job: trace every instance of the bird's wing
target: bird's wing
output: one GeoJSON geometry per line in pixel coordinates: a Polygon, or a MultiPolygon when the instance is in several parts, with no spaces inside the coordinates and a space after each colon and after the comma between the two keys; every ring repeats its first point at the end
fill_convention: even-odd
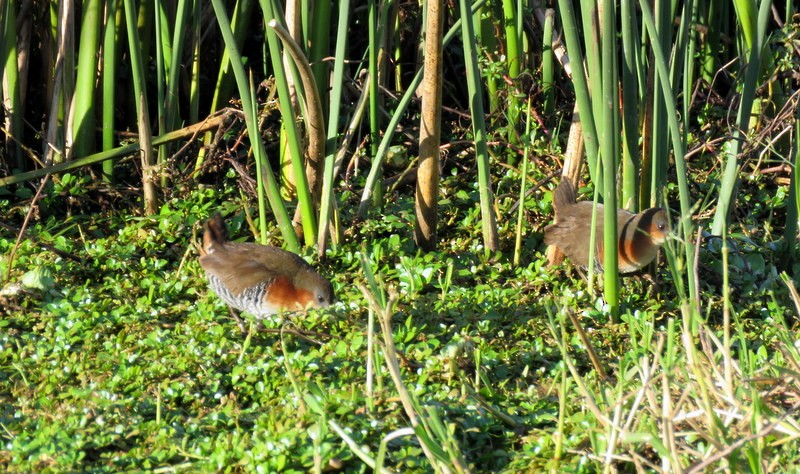
{"type": "Polygon", "coordinates": [[[245,243],[227,243],[211,253],[200,258],[200,263],[205,271],[217,277],[225,287],[234,294],[240,294],[244,289],[255,286],[261,283],[271,281],[280,276],[285,276],[291,281],[301,265],[307,265],[300,257],[277,248],[245,243]]]}

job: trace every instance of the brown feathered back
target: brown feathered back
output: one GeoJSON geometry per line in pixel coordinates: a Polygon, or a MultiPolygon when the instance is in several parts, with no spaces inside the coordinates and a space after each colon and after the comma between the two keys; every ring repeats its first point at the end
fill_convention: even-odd
{"type": "Polygon", "coordinates": [[[309,305],[320,307],[329,306],[333,301],[333,289],[331,283],[323,277],[298,255],[275,247],[256,244],[231,242],[221,215],[216,214],[206,223],[200,255],[199,263],[208,275],[211,288],[233,307],[260,315],[274,314],[281,306],[292,310],[309,305]],[[263,300],[253,301],[251,296],[254,292],[258,293],[263,292],[263,300]]]}

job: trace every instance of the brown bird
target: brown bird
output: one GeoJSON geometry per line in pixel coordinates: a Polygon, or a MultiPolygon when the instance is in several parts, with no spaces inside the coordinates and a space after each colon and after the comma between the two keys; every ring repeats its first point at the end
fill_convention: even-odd
{"type": "MultiPolygon", "coordinates": [[[[333,289],[331,284],[298,255],[278,248],[251,243],[230,243],[222,217],[218,213],[206,222],[199,262],[207,275],[210,288],[232,308],[248,312],[261,319],[286,311],[298,311],[313,307],[326,307],[333,303],[333,289]]],[[[242,329],[241,321],[234,315],[242,329]]]]}
{"type": "MultiPolygon", "coordinates": [[[[623,209],[617,209],[618,255],[618,267],[620,273],[628,273],[636,271],[648,264],[656,257],[659,248],[666,240],[671,228],[666,213],[662,208],[650,208],[635,215],[623,209]]],[[[574,264],[584,267],[588,266],[591,225],[593,203],[589,201],[576,202],[576,192],[571,182],[567,179],[562,179],[555,192],[554,203],[556,222],[545,228],[545,244],[557,246],[574,264]]],[[[597,204],[597,213],[594,261],[596,270],[602,271],[604,254],[603,237],[603,204],[597,204]]]]}

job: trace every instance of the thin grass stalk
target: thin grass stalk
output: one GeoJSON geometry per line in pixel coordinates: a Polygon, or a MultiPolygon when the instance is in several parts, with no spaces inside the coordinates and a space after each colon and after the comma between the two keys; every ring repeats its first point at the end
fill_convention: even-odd
{"type": "MultiPolygon", "coordinates": [[[[465,474],[471,472],[461,453],[459,444],[454,436],[455,424],[451,423],[446,426],[443,422],[440,414],[435,407],[429,405],[423,406],[417,402],[418,407],[425,413],[429,428],[434,433],[433,446],[442,446],[443,450],[440,454],[440,460],[452,466],[456,472],[465,474]]],[[[450,470],[449,466],[442,471],[449,474],[450,470]]]]}
{"type": "Polygon", "coordinates": [[[695,320],[697,315],[688,301],[681,302],[681,319],[682,323],[681,340],[686,359],[686,371],[691,374],[696,382],[694,387],[697,392],[695,397],[695,401],[704,411],[706,415],[712,418],[712,422],[708,424],[708,429],[713,437],[721,439],[720,426],[717,422],[718,420],[714,414],[712,396],[709,392],[709,387],[707,376],[704,371],[703,360],[692,335],[698,332],[694,327],[699,327],[703,322],[695,320]]]}
{"type": "MultiPolygon", "coordinates": [[[[333,191],[335,178],[337,137],[339,133],[339,119],[343,89],[345,83],[344,70],[346,53],[348,42],[348,27],[350,7],[350,1],[339,1],[336,47],[334,55],[333,74],[331,80],[331,85],[327,132],[326,153],[324,164],[322,191],[320,199],[320,214],[318,231],[317,250],[320,257],[324,255],[327,242],[327,236],[332,214],[335,208],[335,199],[333,191]]],[[[332,240],[335,245],[338,240],[338,236],[334,236],[332,240]]]]}
{"type": "MultiPolygon", "coordinates": [[[[230,54],[227,47],[223,51],[210,108],[210,112],[214,112],[222,108],[222,104],[226,102],[230,96],[234,83],[234,78],[231,74],[230,54]]],[[[245,38],[249,30],[248,26],[250,22],[253,8],[255,4],[255,0],[238,0],[235,5],[231,19],[231,25],[236,45],[237,50],[241,48],[245,38]]],[[[211,144],[212,135],[208,132],[204,137],[204,147],[201,147],[195,165],[195,171],[200,169],[204,161],[207,146],[211,144]]],[[[201,8],[196,7],[195,9],[196,13],[201,8]]],[[[199,5],[200,0],[196,0],[199,5]]]]}
{"type": "MultiPolygon", "coordinates": [[[[683,57],[684,71],[682,79],[682,96],[684,97],[682,111],[685,123],[689,123],[693,90],[697,68],[696,60],[698,52],[699,33],[695,27],[699,22],[699,6],[700,0],[691,0],[684,8],[686,13],[683,17],[686,21],[682,21],[681,28],[687,28],[685,33],[688,44],[684,51],[683,57]]],[[[684,136],[688,132],[684,126],[684,136]]],[[[684,35],[683,31],[680,36],[684,35]]]]}
{"type": "MultiPolygon", "coordinates": [[[[380,36],[380,48],[378,58],[378,82],[381,88],[386,86],[389,73],[389,53],[391,45],[390,40],[394,36],[392,14],[397,9],[397,2],[393,0],[386,0],[380,7],[378,21],[380,36]]],[[[385,97],[381,95],[379,104],[382,109],[385,104],[385,97]]]]}
{"type": "MultiPolygon", "coordinates": [[[[600,196],[600,186],[594,186],[593,199],[592,215],[590,227],[589,242],[587,281],[587,287],[590,294],[594,297],[594,279],[596,266],[594,264],[597,258],[596,251],[597,247],[596,245],[597,239],[602,237],[597,235],[597,222],[598,218],[597,207],[600,196]]],[[[598,168],[595,173],[595,176],[603,176],[600,168],[603,164],[603,159],[598,159],[596,164],[598,168]]]]}
{"type": "MultiPolygon", "coordinates": [[[[603,194],[603,258],[604,298],[613,323],[619,323],[619,292],[618,251],[616,192],[615,186],[616,180],[616,161],[611,157],[607,158],[601,155],[603,162],[603,174],[605,190],[603,194]]],[[[613,143],[603,143],[603,148],[615,148],[613,143]]],[[[607,116],[616,114],[610,113],[607,116]]]]}
{"type": "Polygon", "coordinates": [[[374,470],[379,472],[382,468],[388,449],[388,443],[401,437],[408,436],[412,436],[415,434],[413,429],[406,427],[393,431],[382,438],[376,456],[376,464],[374,470]]]}
{"type": "Polygon", "coordinates": [[[735,2],[737,16],[740,22],[747,47],[744,54],[748,54],[745,76],[736,122],[737,126],[732,132],[731,137],[722,147],[723,157],[726,162],[720,186],[718,204],[711,229],[712,235],[721,235],[723,227],[727,226],[730,213],[733,207],[740,168],[739,163],[739,155],[742,149],[751,114],[761,69],[762,54],[766,38],[766,28],[770,11],[771,1],[762,1],[760,7],[756,26],[751,15],[750,2],[742,0],[735,2]],[[757,32],[753,39],[753,31],[757,32]]]}
{"type": "MultiPolygon", "coordinates": [[[[517,79],[520,73],[522,60],[521,48],[521,44],[518,39],[519,32],[517,30],[517,16],[520,15],[515,8],[516,0],[502,0],[503,14],[503,22],[505,33],[506,64],[509,78],[513,81],[517,79]]],[[[514,90],[515,86],[509,87],[507,113],[508,123],[507,127],[508,139],[510,143],[518,143],[518,135],[516,132],[516,128],[520,113],[520,102],[514,90]]]]}
{"type": "Polygon", "coordinates": [[[603,3],[602,32],[602,80],[603,108],[601,134],[601,154],[603,166],[603,186],[604,206],[603,210],[604,248],[603,266],[604,276],[604,295],[613,322],[619,323],[619,298],[617,212],[616,179],[619,153],[619,125],[620,121],[618,83],[616,27],[616,3],[612,1],[603,3]]]}
{"type": "MultiPolygon", "coordinates": [[[[160,0],[154,0],[154,7],[153,12],[155,16],[153,23],[155,28],[156,93],[158,106],[156,108],[158,128],[159,133],[163,133],[167,130],[166,93],[165,63],[169,62],[172,52],[169,30],[170,19],[168,19],[164,6],[160,0]]],[[[167,150],[167,145],[158,146],[157,159],[158,166],[163,168],[166,160],[167,150]]],[[[162,188],[166,188],[167,184],[166,179],[166,173],[161,173],[161,180],[160,184],[162,188]]]]}
{"type": "MultiPolygon", "coordinates": [[[[590,98],[591,113],[593,117],[597,133],[598,147],[598,162],[602,153],[602,132],[603,124],[601,120],[605,105],[602,98],[603,93],[602,34],[601,30],[604,1],[585,1],[580,3],[583,38],[585,51],[585,60],[586,76],[590,98]]],[[[604,193],[603,166],[599,165],[597,176],[590,176],[594,186],[598,188],[601,195],[604,193]]],[[[582,112],[579,119],[585,119],[582,112]]]]}
{"type": "MultiPolygon", "coordinates": [[[[649,207],[658,205],[662,186],[666,179],[666,172],[669,154],[669,141],[667,137],[671,131],[665,124],[672,111],[667,108],[664,98],[658,93],[651,94],[652,128],[647,132],[651,139],[651,150],[650,169],[641,171],[647,175],[648,188],[643,189],[643,198],[642,205],[649,207]]],[[[662,1],[654,3],[655,22],[657,29],[657,33],[649,36],[652,43],[658,43],[663,51],[669,51],[672,46],[672,28],[673,19],[671,2],[662,1]]],[[[670,68],[670,74],[669,78],[663,78],[656,74],[653,81],[653,90],[669,90],[673,96],[672,80],[675,67],[674,61],[667,63],[670,68]]],[[[674,54],[669,58],[675,58],[674,54]]]]}
{"type": "MultiPolygon", "coordinates": [[[[695,307],[697,300],[697,291],[695,283],[694,266],[694,244],[691,239],[693,235],[693,224],[691,218],[692,204],[688,189],[688,172],[685,160],[685,149],[676,115],[670,115],[667,123],[670,129],[670,136],[672,143],[672,149],[675,162],[681,212],[679,228],[683,231],[682,236],[684,240],[685,264],[682,269],[686,271],[691,306],[695,307]]],[[[667,83],[668,74],[666,57],[658,42],[652,42],[655,68],[663,83],[667,83]]],[[[649,35],[654,36],[656,31],[653,15],[646,0],[640,0],[639,4],[642,11],[642,19],[649,35]]],[[[659,93],[663,94],[667,110],[676,110],[675,101],[670,88],[661,88],[659,93]]]]}
{"type": "Polygon", "coordinates": [[[389,21],[392,26],[391,46],[395,85],[394,90],[398,93],[404,91],[403,80],[403,52],[401,40],[401,32],[403,25],[400,24],[400,3],[396,1],[391,3],[392,6],[389,21]]]}
{"type": "Polygon", "coordinates": [[[571,0],[558,0],[560,16],[563,26],[563,34],[565,38],[566,48],[570,58],[570,63],[573,68],[572,80],[579,112],[583,134],[589,171],[593,182],[598,185],[597,174],[600,170],[597,166],[598,160],[598,134],[595,126],[593,110],[586,77],[586,70],[583,65],[584,57],[578,39],[578,34],[571,0]]]}
{"type": "MultiPolygon", "coordinates": [[[[417,89],[422,81],[424,67],[420,68],[415,75],[406,91],[396,106],[394,113],[391,118],[378,148],[377,154],[373,158],[370,170],[367,177],[359,206],[358,215],[362,218],[366,217],[366,213],[375,191],[385,155],[391,143],[399,123],[403,117],[408,106],[412,101],[417,89]]],[[[443,38],[443,47],[447,46],[460,31],[463,20],[458,19],[443,38]]],[[[472,4],[472,15],[483,6],[486,0],[479,0],[472,4]]]]}
{"type": "Polygon", "coordinates": [[[368,0],[368,41],[369,45],[368,56],[368,86],[370,90],[369,97],[369,114],[371,145],[371,155],[375,161],[378,150],[378,139],[380,131],[380,101],[378,63],[378,59],[380,48],[379,42],[381,37],[378,31],[378,12],[379,4],[378,0],[368,0]]]}
{"type": "Polygon", "coordinates": [[[609,421],[605,414],[605,411],[598,404],[597,397],[594,396],[576,367],[569,352],[567,342],[569,339],[566,330],[567,324],[561,318],[558,322],[558,326],[555,325],[556,322],[551,315],[547,324],[548,329],[556,342],[564,364],[570,373],[575,384],[578,392],[584,399],[584,408],[594,416],[599,421],[605,424],[609,421]]]}
{"type": "MultiPolygon", "coordinates": [[[[122,18],[118,0],[108,0],[107,5],[102,54],[103,54],[102,66],[102,150],[109,150],[114,147],[115,113],[115,96],[118,85],[117,68],[117,49],[122,18]]],[[[109,160],[104,162],[102,167],[104,180],[109,183],[113,182],[114,162],[109,160]]]]}
{"type": "Polygon", "coordinates": [[[365,381],[365,394],[367,410],[370,414],[375,414],[374,384],[375,358],[376,351],[375,338],[375,311],[371,306],[368,310],[367,331],[367,355],[365,381]]]}
{"type": "MultiPolygon", "coordinates": [[[[521,203],[518,207],[513,264],[516,268],[520,263],[521,253],[522,235],[524,223],[524,203],[526,194],[528,159],[531,144],[535,140],[531,133],[531,118],[532,114],[531,101],[530,95],[527,102],[525,138],[523,146],[523,160],[521,170],[519,198],[521,203]]],[[[545,47],[549,46],[549,42],[545,41],[545,47]]]]}
{"type": "MultiPolygon", "coordinates": [[[[493,5],[490,4],[480,10],[472,16],[473,20],[474,29],[480,36],[480,42],[481,46],[484,51],[498,51],[500,47],[500,42],[496,33],[496,22],[498,21],[494,16],[494,12],[493,5]]],[[[500,89],[502,82],[502,78],[498,77],[498,74],[489,71],[484,79],[486,88],[490,115],[494,116],[500,109],[500,89]]]]}
{"type": "Polygon", "coordinates": [[[639,156],[639,109],[640,111],[638,72],[641,67],[638,46],[636,42],[640,36],[635,20],[635,4],[630,0],[621,0],[620,8],[622,49],[622,61],[620,71],[622,90],[622,173],[621,206],[632,212],[638,212],[639,208],[638,189],[639,176],[641,171],[639,156]]]}
{"type": "MultiPolygon", "coordinates": [[[[584,65],[589,86],[589,90],[593,97],[599,97],[602,93],[601,79],[602,59],[601,17],[604,4],[599,1],[584,1],[579,3],[581,19],[581,30],[585,52],[584,65]]],[[[592,103],[593,107],[599,108],[598,104],[592,103]]]]}
{"type": "MultiPolygon", "coordinates": [[[[691,85],[687,90],[686,81],[693,84],[692,69],[693,61],[686,58],[690,40],[689,34],[691,17],[694,1],[688,0],[683,6],[679,28],[675,39],[672,54],[670,85],[674,96],[684,95],[683,106],[681,110],[666,110],[667,115],[674,115],[679,114],[683,117],[689,117],[689,109],[691,94],[691,85]]],[[[659,130],[654,130],[654,137],[657,143],[664,143],[664,154],[658,158],[658,173],[653,178],[652,206],[657,206],[663,202],[662,192],[666,179],[669,163],[669,150],[666,144],[668,140],[657,135],[659,130]]],[[[684,126],[680,140],[686,143],[688,132],[684,126]]],[[[675,12],[671,10],[669,14],[671,26],[674,22],[675,12]]]]}
{"type": "Polygon", "coordinates": [[[280,336],[280,348],[284,369],[286,374],[286,378],[288,378],[297,397],[298,405],[297,409],[301,414],[306,412],[308,410],[308,406],[306,403],[306,398],[303,396],[305,392],[301,388],[290,362],[291,358],[287,349],[285,329],[289,323],[285,323],[281,325],[280,336]]]}
{"type": "Polygon", "coordinates": [[[789,191],[787,198],[787,213],[784,234],[784,239],[786,246],[786,251],[789,256],[788,262],[793,262],[797,254],[797,244],[798,220],[800,217],[800,177],[798,176],[800,165],[800,109],[798,109],[799,114],[795,117],[794,138],[792,141],[792,147],[791,158],[793,163],[790,182],[789,191]]]}
{"type": "Polygon", "coordinates": [[[459,0],[459,9],[462,22],[462,43],[464,50],[465,65],[473,132],[478,170],[478,182],[481,210],[482,232],[485,247],[490,251],[494,252],[499,249],[498,233],[494,208],[494,200],[490,176],[488,151],[484,109],[483,104],[483,93],[480,80],[480,72],[477,58],[476,43],[469,5],[466,0],[459,0]]]}
{"type": "Polygon", "coordinates": [[[675,445],[675,427],[672,420],[674,411],[672,401],[670,372],[666,371],[663,375],[661,382],[661,410],[660,414],[661,434],[661,443],[665,452],[662,458],[662,465],[666,472],[683,472],[684,468],[681,463],[675,445]]]}
{"type": "Polygon", "coordinates": [[[711,84],[717,71],[721,26],[724,18],[721,14],[721,6],[722,0],[705,0],[706,6],[703,17],[699,20],[705,26],[707,31],[704,42],[701,48],[701,54],[699,59],[701,67],[701,74],[703,79],[706,84],[711,84]]]}
{"type": "Polygon", "coordinates": [[[175,14],[173,36],[171,43],[172,49],[170,53],[167,86],[166,105],[166,126],[169,128],[163,132],[171,130],[179,126],[180,121],[179,110],[179,97],[180,73],[182,69],[184,54],[183,54],[189,28],[188,23],[191,4],[191,0],[178,0],[175,14]]]}
{"type": "Polygon", "coordinates": [[[68,7],[67,2],[61,2],[58,6],[58,14],[55,9],[51,9],[51,15],[57,47],[56,58],[52,73],[52,91],[50,98],[46,139],[42,151],[46,165],[63,162],[72,156],[71,148],[64,125],[64,117],[69,115],[71,101],[66,100],[65,97],[72,97],[74,90],[74,74],[65,74],[65,71],[74,71],[74,50],[73,46],[74,18],[72,9],[68,7]]]}
{"type": "MultiPolygon", "coordinates": [[[[230,63],[238,85],[247,128],[255,161],[260,161],[263,171],[264,178],[260,182],[266,183],[266,194],[287,248],[291,251],[299,252],[299,244],[286,208],[280,196],[277,183],[266,158],[266,153],[259,133],[256,108],[249,92],[251,88],[244,70],[242,59],[236,47],[235,40],[222,0],[212,0],[212,4],[220,29],[231,59],[230,63]]],[[[262,229],[261,240],[265,242],[267,235],[262,229]]],[[[265,216],[265,209],[260,209],[260,216],[265,216]]]]}
{"type": "MultiPolygon", "coordinates": [[[[7,58],[9,46],[9,31],[11,31],[6,21],[8,17],[6,10],[11,3],[5,0],[0,0],[0,29],[0,34],[4,39],[3,43],[0,43],[0,85],[2,85],[6,66],[5,62],[7,58]]],[[[5,95],[2,88],[0,88],[0,97],[4,97],[5,95]]]]}
{"type": "MultiPolygon", "coordinates": [[[[553,454],[551,462],[550,474],[557,474],[561,472],[560,467],[560,463],[563,453],[563,449],[565,433],[565,423],[567,415],[567,395],[569,387],[567,373],[566,369],[561,368],[561,378],[558,393],[559,406],[556,430],[553,434],[554,441],[553,454]]],[[[562,345],[566,342],[562,340],[562,345]]]]}
{"type": "MultiPolygon", "coordinates": [[[[544,98],[543,105],[543,113],[544,117],[549,118],[554,115],[554,91],[554,66],[553,38],[554,20],[554,10],[549,8],[545,12],[545,20],[543,28],[542,57],[542,94],[544,98]]],[[[546,119],[549,127],[553,120],[546,119]]],[[[530,103],[527,108],[530,109],[530,103]]]]}
{"type": "Polygon", "coordinates": [[[722,235],[722,245],[723,285],[723,344],[722,348],[723,352],[724,376],[727,395],[733,395],[733,373],[731,351],[731,308],[732,310],[729,276],[729,249],[727,243],[727,232],[722,235]]]}
{"type": "Polygon", "coordinates": [[[75,156],[87,156],[95,151],[95,118],[94,114],[95,100],[95,84],[98,68],[96,55],[100,45],[100,30],[102,15],[102,2],[98,0],[87,0],[83,4],[80,39],[78,55],[77,75],[74,102],[74,125],[73,144],[75,156]]]}
{"type": "MultiPolygon", "coordinates": [[[[377,279],[372,269],[373,263],[362,246],[362,251],[358,252],[358,256],[370,292],[377,303],[377,308],[370,304],[368,313],[367,334],[368,355],[366,379],[367,393],[367,409],[374,414],[375,405],[373,385],[377,385],[380,392],[384,389],[380,371],[380,366],[376,361],[380,356],[375,340],[377,334],[375,322],[375,315],[378,310],[387,304],[387,296],[383,285],[379,284],[377,279]]],[[[382,459],[379,455],[377,459],[382,459]]]]}
{"type": "MultiPolygon", "coordinates": [[[[307,188],[311,195],[299,200],[300,209],[302,214],[304,231],[307,245],[312,245],[316,239],[316,214],[315,203],[319,198],[322,183],[321,174],[325,153],[325,141],[326,137],[322,105],[312,71],[306,58],[299,46],[279,23],[274,19],[268,23],[269,28],[273,29],[289,53],[297,69],[303,88],[304,121],[306,126],[306,135],[308,139],[307,156],[307,188]]],[[[302,189],[298,186],[298,197],[302,189]]],[[[299,169],[295,165],[295,172],[299,169]]]]}
{"type": "Polygon", "coordinates": [[[323,474],[322,461],[322,433],[320,433],[320,428],[326,426],[326,421],[327,417],[323,415],[322,420],[309,428],[309,434],[312,439],[313,451],[313,459],[314,465],[313,470],[313,474],[323,474]]]}
{"type": "Polygon", "coordinates": [[[0,69],[0,96],[3,100],[4,113],[0,114],[4,119],[4,127],[7,131],[4,135],[4,146],[7,156],[13,156],[17,168],[21,170],[25,169],[25,164],[21,150],[17,142],[22,143],[23,137],[23,119],[21,97],[21,86],[18,67],[18,55],[16,33],[16,19],[15,2],[6,0],[2,6],[3,23],[1,22],[3,39],[0,49],[0,69]]]}
{"type": "Polygon", "coordinates": [[[145,213],[149,215],[155,214],[157,209],[154,166],[152,154],[152,143],[151,130],[145,84],[146,85],[144,68],[136,20],[134,0],[124,0],[125,14],[130,58],[139,129],[138,130],[140,141],[138,148],[141,155],[142,166],[143,194],[145,213]]]}
{"type": "Polygon", "coordinates": [[[201,14],[202,10],[199,3],[199,0],[195,0],[191,8],[191,58],[189,94],[189,123],[197,123],[199,119],[200,85],[200,58],[201,36],[201,14]]]}
{"type": "Polygon", "coordinates": [[[376,469],[377,465],[376,461],[371,457],[369,453],[362,448],[352,437],[333,420],[328,420],[328,425],[336,434],[340,436],[347,446],[352,450],[355,455],[374,470],[383,474],[393,474],[394,472],[387,469],[386,468],[376,469]]]}
{"type": "Polygon", "coordinates": [[[139,40],[141,43],[141,50],[148,53],[154,49],[151,43],[155,38],[154,27],[154,21],[151,20],[156,17],[153,11],[154,5],[154,1],[150,1],[146,2],[139,2],[136,21],[139,32],[139,40]]]}
{"type": "MultiPolygon", "coordinates": [[[[282,196],[287,200],[291,200],[297,197],[297,185],[294,180],[298,169],[298,163],[288,151],[289,147],[289,133],[286,129],[288,123],[282,122],[280,132],[279,143],[280,180],[282,196]]],[[[272,18],[280,17],[291,38],[302,38],[300,19],[302,9],[299,5],[300,0],[287,0],[281,2],[271,1],[273,12],[272,18]]],[[[284,49],[281,53],[282,69],[288,87],[290,102],[296,118],[302,117],[303,113],[299,103],[301,91],[297,88],[297,72],[284,49]]],[[[301,223],[300,209],[296,208],[293,218],[294,223],[297,228],[301,223]]],[[[303,130],[297,127],[300,146],[305,145],[303,130]]],[[[268,55],[272,56],[272,50],[268,55]]]]}
{"type": "MultiPolygon", "coordinates": [[[[316,229],[312,195],[306,177],[300,135],[296,127],[296,118],[292,104],[287,76],[282,60],[282,56],[277,34],[269,27],[266,34],[268,42],[271,61],[277,89],[282,117],[282,125],[285,129],[288,148],[291,157],[294,173],[299,207],[302,214],[302,228],[306,245],[310,246],[314,244],[316,229]]],[[[259,0],[266,24],[273,20],[279,20],[278,7],[272,0],[259,0]]]]}
{"type": "MultiPolygon", "coordinates": [[[[310,47],[308,57],[317,88],[317,93],[321,100],[323,110],[323,114],[327,111],[329,102],[328,92],[329,88],[329,69],[325,57],[330,54],[330,31],[332,24],[331,9],[333,1],[329,0],[313,1],[313,8],[303,8],[311,14],[313,24],[307,36],[310,47]]],[[[344,58],[334,57],[340,61],[344,58]]]]}
{"type": "MultiPolygon", "coordinates": [[[[367,410],[371,413],[375,413],[375,393],[373,387],[377,384],[379,391],[383,391],[383,379],[381,378],[380,365],[375,361],[379,359],[378,345],[374,343],[377,335],[375,328],[375,315],[377,308],[370,306],[367,315],[367,351],[366,396],[367,410]]],[[[379,285],[374,273],[372,271],[373,264],[363,248],[358,254],[359,259],[370,291],[375,298],[379,306],[386,304],[386,294],[382,285],[379,285]]],[[[382,460],[380,454],[377,459],[382,460]]]]}
{"type": "MultiPolygon", "coordinates": [[[[569,406],[567,402],[568,371],[564,366],[560,369],[562,373],[561,388],[558,392],[559,404],[559,409],[556,434],[554,434],[555,442],[553,457],[553,466],[549,469],[550,474],[556,474],[560,472],[559,466],[563,449],[564,428],[569,406]]],[[[564,358],[568,357],[566,349],[569,338],[567,331],[567,325],[564,316],[564,311],[558,310],[558,321],[548,304],[546,308],[548,320],[547,326],[552,335],[555,339],[558,348],[564,358]],[[555,327],[559,327],[560,331],[556,331],[555,327]]]]}
{"type": "Polygon", "coordinates": [[[436,248],[439,187],[439,152],[441,137],[441,116],[443,69],[443,54],[441,45],[444,26],[444,6],[441,0],[425,0],[426,14],[424,70],[420,117],[419,160],[415,197],[415,243],[425,251],[432,251],[436,248]]]}
{"type": "Polygon", "coordinates": [[[527,44],[525,32],[525,17],[526,13],[530,13],[525,0],[516,0],[515,7],[515,11],[518,13],[514,16],[516,35],[517,35],[516,39],[518,46],[520,62],[520,71],[525,70],[530,63],[529,59],[531,52],[535,47],[531,44],[527,44]]]}

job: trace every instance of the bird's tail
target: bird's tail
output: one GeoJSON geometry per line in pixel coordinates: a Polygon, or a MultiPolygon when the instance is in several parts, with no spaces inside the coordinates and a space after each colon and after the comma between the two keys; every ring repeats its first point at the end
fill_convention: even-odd
{"type": "Polygon", "coordinates": [[[577,202],[577,198],[575,189],[571,181],[563,176],[555,192],[554,199],[554,207],[557,213],[559,208],[573,204],[577,202]]]}
{"type": "Polygon", "coordinates": [[[218,246],[223,244],[228,241],[228,235],[226,227],[222,217],[219,213],[215,213],[206,223],[203,238],[203,243],[201,249],[201,254],[206,255],[212,253],[214,250],[214,246],[218,246]]]}

